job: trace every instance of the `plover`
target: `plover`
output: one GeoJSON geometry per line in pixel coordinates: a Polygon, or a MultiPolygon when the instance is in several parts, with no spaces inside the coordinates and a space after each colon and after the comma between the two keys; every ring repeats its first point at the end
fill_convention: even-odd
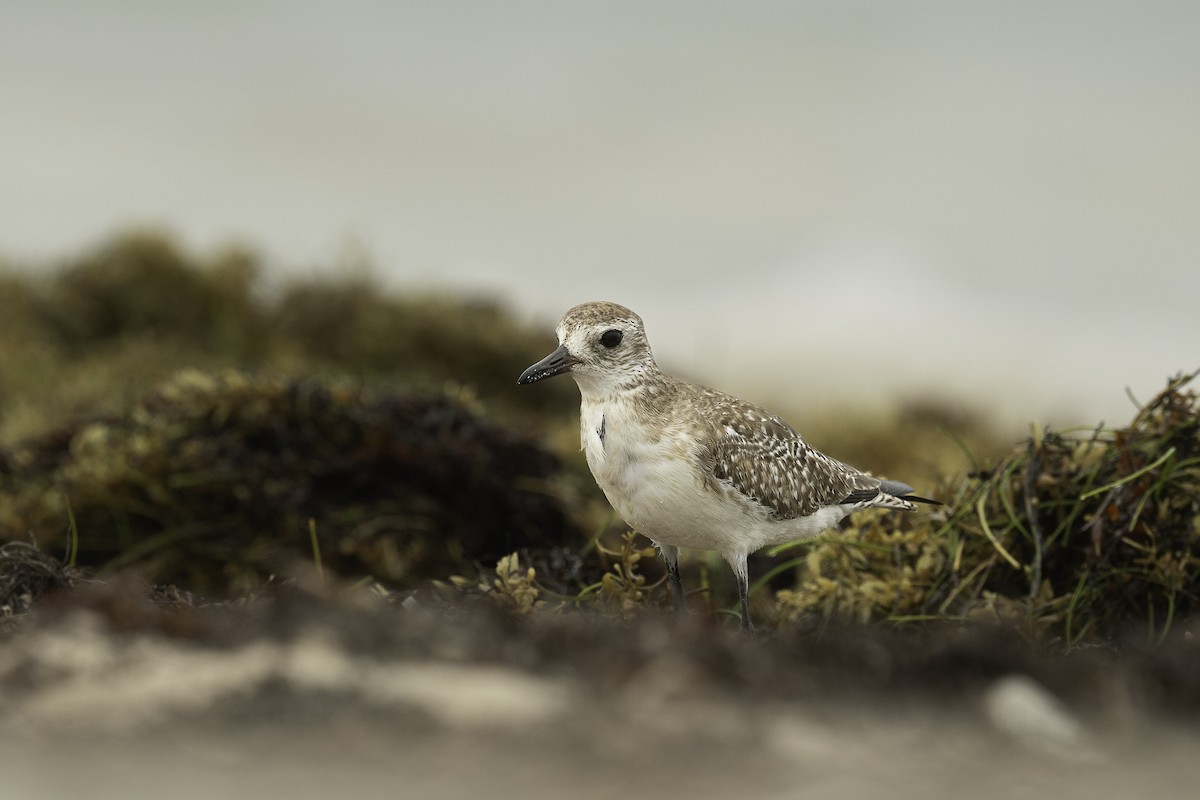
{"type": "Polygon", "coordinates": [[[750,628],[747,557],[763,547],[811,537],[833,526],[851,512],[872,507],[914,511],[914,503],[938,503],[915,495],[908,484],[876,478],[816,451],[783,419],[741,399],[667,375],[657,366],[640,316],[612,302],[589,302],[568,310],[557,326],[558,349],[520,374],[519,386],[569,372],[581,391],[581,443],[593,476],[615,510],[632,527],[652,540],[662,553],[677,609],[685,608],[678,561],[679,548],[718,551],[737,575],[743,626],[750,628]]]}

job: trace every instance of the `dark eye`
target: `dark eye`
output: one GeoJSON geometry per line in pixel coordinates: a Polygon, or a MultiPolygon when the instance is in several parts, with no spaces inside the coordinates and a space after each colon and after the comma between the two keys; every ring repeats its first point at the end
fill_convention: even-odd
{"type": "Polygon", "coordinates": [[[617,346],[622,341],[623,333],[619,330],[615,329],[611,329],[604,332],[600,338],[600,343],[606,348],[612,348],[617,346]]]}

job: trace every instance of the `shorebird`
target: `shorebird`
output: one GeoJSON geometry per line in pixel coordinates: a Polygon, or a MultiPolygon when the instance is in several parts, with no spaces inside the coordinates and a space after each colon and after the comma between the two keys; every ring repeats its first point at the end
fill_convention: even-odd
{"type": "Polygon", "coordinates": [[[914,495],[908,484],[876,478],[816,451],[783,419],[736,397],[667,375],[657,367],[641,318],[631,310],[610,302],[589,302],[568,310],[557,326],[558,348],[523,372],[516,383],[524,385],[567,372],[575,379],[581,394],[581,443],[593,476],[615,510],[634,529],[651,539],[661,552],[677,610],[686,610],[678,562],[679,548],[719,551],[737,576],[742,625],[750,629],[747,556],[761,548],[814,536],[832,527],[853,511],[875,507],[911,511],[916,503],[939,504],[914,495]]]}

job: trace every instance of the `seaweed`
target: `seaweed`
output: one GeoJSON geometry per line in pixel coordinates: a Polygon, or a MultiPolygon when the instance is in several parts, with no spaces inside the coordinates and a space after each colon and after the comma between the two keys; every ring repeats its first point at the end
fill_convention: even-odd
{"type": "Polygon", "coordinates": [[[185,252],[167,235],[137,231],[116,237],[59,264],[41,264],[24,271],[0,268],[0,442],[46,433],[80,417],[121,412],[151,388],[182,368],[266,370],[294,375],[355,376],[371,384],[456,393],[464,399],[484,402],[511,422],[531,428],[566,423],[575,404],[568,385],[533,393],[512,392],[514,376],[553,345],[545,330],[522,324],[493,299],[423,291],[384,289],[366,268],[311,277],[268,278],[260,258],[244,248],[228,248],[205,258],[185,252]]]}
{"type": "MultiPolygon", "coordinates": [[[[93,569],[102,577],[124,568],[199,595],[240,596],[312,566],[330,579],[381,581],[389,592],[465,575],[443,600],[496,603],[525,617],[585,608],[625,618],[668,603],[659,563],[645,542],[604,523],[607,508],[577,455],[577,396],[568,381],[534,393],[512,391],[513,376],[552,346],[543,330],[521,325],[494,299],[385,289],[366,271],[267,281],[259,258],[237,247],[203,258],[183,251],[167,236],[144,232],[124,235],[39,272],[0,271],[0,535],[18,555],[31,541],[62,556],[65,573],[33,558],[8,596],[32,599],[93,569]]],[[[830,629],[843,621],[879,623],[904,632],[998,623],[1030,641],[1073,647],[1118,641],[1131,629],[1154,647],[1200,612],[1200,426],[1193,374],[1177,376],[1125,426],[1054,430],[1034,426],[1026,440],[994,457],[969,455],[975,469],[963,479],[943,477],[933,493],[948,505],[932,514],[860,513],[838,532],[775,550],[752,561],[756,616],[782,630],[830,629]]],[[[993,447],[994,435],[979,416],[912,401],[890,418],[825,420],[825,449],[895,474],[946,476],[961,440],[993,447]]],[[[735,596],[726,570],[702,570],[694,605],[723,609],[735,596]]]]}
{"type": "Polygon", "coordinates": [[[875,515],[854,530],[820,540],[796,563],[798,587],[776,593],[776,610],[782,620],[795,622],[814,614],[905,623],[927,621],[986,621],[1011,625],[1030,638],[1072,646],[1090,641],[1110,641],[1132,625],[1140,626],[1151,641],[1161,641],[1179,618],[1200,613],[1200,404],[1190,384],[1200,372],[1177,376],[1123,428],[1060,432],[1035,428],[1029,438],[993,467],[975,473],[952,491],[952,500],[943,514],[922,518],[875,515]]]}
{"type": "Polygon", "coordinates": [[[81,573],[66,562],[56,559],[40,550],[33,542],[13,541],[0,546],[0,628],[5,627],[11,619],[27,612],[46,595],[55,591],[74,588],[82,579],[81,573]]]}
{"type": "Polygon", "coordinates": [[[444,394],[379,392],[352,380],[285,378],[231,371],[213,373],[183,371],[149,392],[125,415],[79,422],[5,450],[0,460],[0,535],[15,540],[32,531],[47,548],[63,544],[69,530],[76,530],[78,563],[109,572],[131,566],[151,581],[179,583],[193,591],[223,595],[250,590],[294,561],[311,557],[310,527],[316,531],[325,567],[344,575],[370,576],[398,587],[490,562],[517,547],[547,547],[577,538],[577,530],[553,485],[559,470],[558,458],[510,428],[490,422],[444,394]]]}

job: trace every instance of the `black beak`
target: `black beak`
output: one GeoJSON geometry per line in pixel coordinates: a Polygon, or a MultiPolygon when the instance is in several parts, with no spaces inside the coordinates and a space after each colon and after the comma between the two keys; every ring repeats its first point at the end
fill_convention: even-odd
{"type": "Polygon", "coordinates": [[[518,377],[517,385],[523,385],[528,384],[569,371],[577,361],[569,352],[565,346],[560,345],[556,350],[528,368],[518,377]]]}

